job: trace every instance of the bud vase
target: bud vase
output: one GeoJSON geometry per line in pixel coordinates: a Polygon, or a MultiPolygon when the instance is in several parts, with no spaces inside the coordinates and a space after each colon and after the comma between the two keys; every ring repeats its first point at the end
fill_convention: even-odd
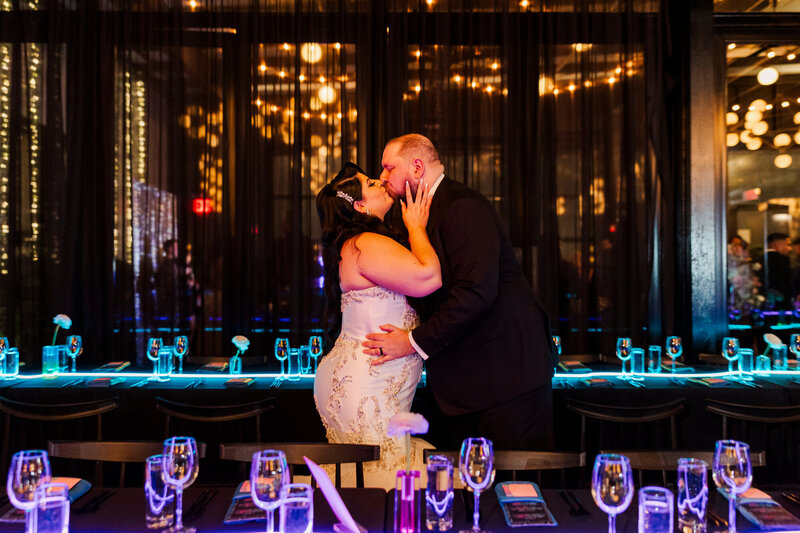
{"type": "Polygon", "coordinates": [[[394,505],[394,533],[420,533],[420,528],[419,484],[420,476],[420,472],[415,470],[413,471],[399,470],[396,477],[396,487],[394,505]]]}

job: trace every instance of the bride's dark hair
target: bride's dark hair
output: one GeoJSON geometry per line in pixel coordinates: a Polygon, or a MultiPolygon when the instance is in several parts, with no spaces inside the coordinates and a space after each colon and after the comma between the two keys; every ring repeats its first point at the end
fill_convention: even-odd
{"type": "Polygon", "coordinates": [[[405,245],[407,240],[399,210],[394,207],[384,216],[384,221],[373,215],[367,215],[356,210],[354,204],[362,199],[362,185],[356,174],[367,174],[353,162],[347,162],[335,177],[321,189],[316,198],[317,209],[320,220],[321,230],[322,255],[324,270],[324,290],[326,305],[324,320],[327,325],[326,342],[330,347],[337,337],[341,327],[341,292],[339,274],[339,262],[341,258],[341,250],[346,240],[365,232],[371,232],[385,235],[405,245]]]}

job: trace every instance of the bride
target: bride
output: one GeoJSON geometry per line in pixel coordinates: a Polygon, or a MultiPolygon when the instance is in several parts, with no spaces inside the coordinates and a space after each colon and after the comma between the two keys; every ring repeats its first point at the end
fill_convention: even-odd
{"type": "MultiPolygon", "coordinates": [[[[405,451],[401,439],[387,436],[388,420],[397,413],[409,411],[423,366],[423,360],[417,353],[382,365],[370,365],[374,357],[363,353],[362,343],[367,333],[378,331],[383,324],[400,324],[403,329],[412,329],[418,317],[406,300],[406,296],[419,297],[427,295],[441,287],[440,263],[425,231],[431,201],[426,189],[420,186],[414,199],[407,184],[405,203],[401,199],[402,219],[408,233],[407,244],[403,233],[389,227],[384,219],[394,206],[394,201],[379,180],[368,178],[358,166],[349,162],[317,195],[317,207],[321,223],[321,235],[325,276],[325,291],[332,334],[339,333],[334,346],[319,364],[314,386],[315,403],[331,443],[380,444],[381,459],[364,465],[366,486],[395,487],[395,471],[405,467],[405,451]]],[[[419,439],[412,439],[412,460],[421,465],[423,448],[432,446],[419,439]]]]}

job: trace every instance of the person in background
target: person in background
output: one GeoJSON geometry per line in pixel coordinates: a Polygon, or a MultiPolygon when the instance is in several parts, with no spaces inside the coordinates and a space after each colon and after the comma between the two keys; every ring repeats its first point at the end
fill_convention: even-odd
{"type": "Polygon", "coordinates": [[[768,299],[774,309],[791,309],[793,297],[792,290],[792,274],[790,258],[791,244],[789,236],[784,233],[776,232],[768,235],[767,242],[767,249],[764,256],[765,285],[768,299]]]}

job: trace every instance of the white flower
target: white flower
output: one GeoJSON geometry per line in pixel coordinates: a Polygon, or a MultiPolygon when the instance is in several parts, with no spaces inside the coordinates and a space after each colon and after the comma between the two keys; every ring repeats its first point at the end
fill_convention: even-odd
{"type": "Polygon", "coordinates": [[[237,347],[238,351],[242,353],[248,349],[250,342],[248,338],[241,335],[237,335],[233,337],[231,342],[237,347]]]}
{"type": "Polygon", "coordinates": [[[408,412],[396,413],[389,421],[387,434],[391,437],[399,436],[406,433],[411,434],[422,434],[427,433],[429,426],[428,421],[420,414],[408,412]]]}
{"type": "Polygon", "coordinates": [[[57,314],[53,319],[53,323],[62,328],[66,330],[70,328],[72,324],[72,320],[67,315],[63,314],[57,314]]]}

